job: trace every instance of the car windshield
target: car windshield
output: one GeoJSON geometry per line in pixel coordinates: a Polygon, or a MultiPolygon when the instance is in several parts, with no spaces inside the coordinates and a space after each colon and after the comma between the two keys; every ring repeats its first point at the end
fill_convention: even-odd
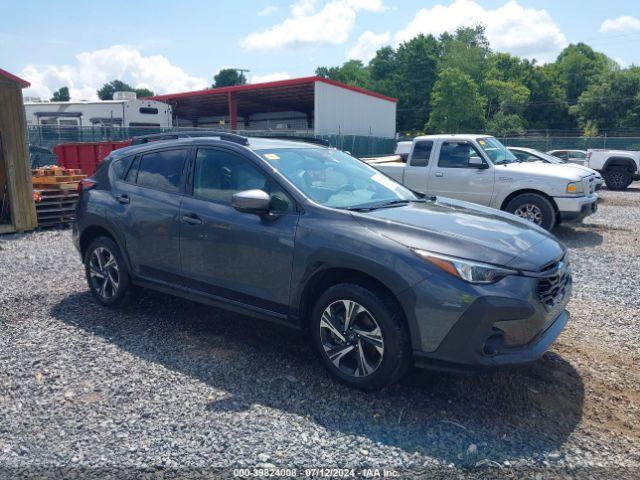
{"type": "Polygon", "coordinates": [[[367,209],[398,205],[421,200],[416,195],[406,188],[363,162],[339,150],[323,148],[286,148],[280,149],[258,150],[257,153],[284,176],[309,198],[318,203],[330,207],[348,209],[367,209]]]}
{"type": "Polygon", "coordinates": [[[485,153],[489,156],[493,163],[497,165],[514,163],[518,162],[517,158],[499,141],[493,137],[486,137],[478,140],[478,143],[485,153]]]}

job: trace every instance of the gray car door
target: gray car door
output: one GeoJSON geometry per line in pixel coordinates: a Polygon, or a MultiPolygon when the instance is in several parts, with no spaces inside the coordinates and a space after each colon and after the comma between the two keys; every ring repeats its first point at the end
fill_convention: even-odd
{"type": "Polygon", "coordinates": [[[286,313],[288,307],[291,271],[293,259],[295,234],[299,215],[294,202],[270,176],[250,159],[230,150],[208,147],[199,147],[194,155],[191,170],[192,195],[185,195],[181,209],[180,243],[182,274],[190,287],[218,297],[280,313],[286,313]],[[234,193],[250,189],[261,189],[272,195],[272,209],[278,213],[268,218],[238,211],[232,207],[231,200],[234,193]]]}
{"type": "Polygon", "coordinates": [[[167,281],[173,281],[180,272],[179,241],[179,217],[188,148],[172,148],[144,153],[135,158],[124,179],[117,181],[114,195],[119,205],[119,211],[114,213],[114,217],[125,237],[126,249],[136,275],[167,281]]]}

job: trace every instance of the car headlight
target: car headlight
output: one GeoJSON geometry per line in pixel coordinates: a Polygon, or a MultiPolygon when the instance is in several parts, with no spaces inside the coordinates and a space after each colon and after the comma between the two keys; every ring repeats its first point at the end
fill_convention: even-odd
{"type": "Polygon", "coordinates": [[[566,191],[567,193],[574,194],[583,193],[584,191],[582,182],[572,182],[567,184],[566,191]]]}
{"type": "Polygon", "coordinates": [[[518,271],[489,264],[456,258],[418,249],[411,249],[415,254],[422,259],[452,275],[467,282],[484,284],[495,283],[506,276],[511,275],[518,274],[518,271]]]}

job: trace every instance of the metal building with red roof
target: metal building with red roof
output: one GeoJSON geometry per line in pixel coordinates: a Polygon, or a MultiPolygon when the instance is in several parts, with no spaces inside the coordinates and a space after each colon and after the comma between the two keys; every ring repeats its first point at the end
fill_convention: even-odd
{"type": "Polygon", "coordinates": [[[188,92],[158,95],[151,98],[172,104],[177,125],[181,126],[204,127],[227,125],[233,130],[302,130],[318,135],[342,133],[352,135],[371,135],[379,137],[395,137],[397,99],[368,90],[315,76],[262,83],[239,85],[188,92]]]}

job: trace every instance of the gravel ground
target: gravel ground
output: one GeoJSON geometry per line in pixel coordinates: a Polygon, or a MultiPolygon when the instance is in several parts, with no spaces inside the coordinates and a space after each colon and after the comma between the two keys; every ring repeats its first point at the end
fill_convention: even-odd
{"type": "Polygon", "coordinates": [[[350,390],[330,380],[306,342],[295,334],[249,318],[150,292],[122,311],[111,311],[97,305],[90,296],[68,230],[0,237],[0,477],[35,476],[37,472],[62,477],[206,476],[232,477],[232,470],[206,470],[218,467],[372,467],[393,469],[402,477],[422,472],[438,477],[545,478],[550,475],[595,478],[637,478],[640,474],[640,298],[638,287],[640,264],[640,182],[625,192],[603,192],[599,211],[580,226],[562,226],[555,233],[570,247],[575,281],[570,324],[544,358],[530,365],[476,375],[449,375],[415,371],[402,383],[372,395],[350,390]]]}

